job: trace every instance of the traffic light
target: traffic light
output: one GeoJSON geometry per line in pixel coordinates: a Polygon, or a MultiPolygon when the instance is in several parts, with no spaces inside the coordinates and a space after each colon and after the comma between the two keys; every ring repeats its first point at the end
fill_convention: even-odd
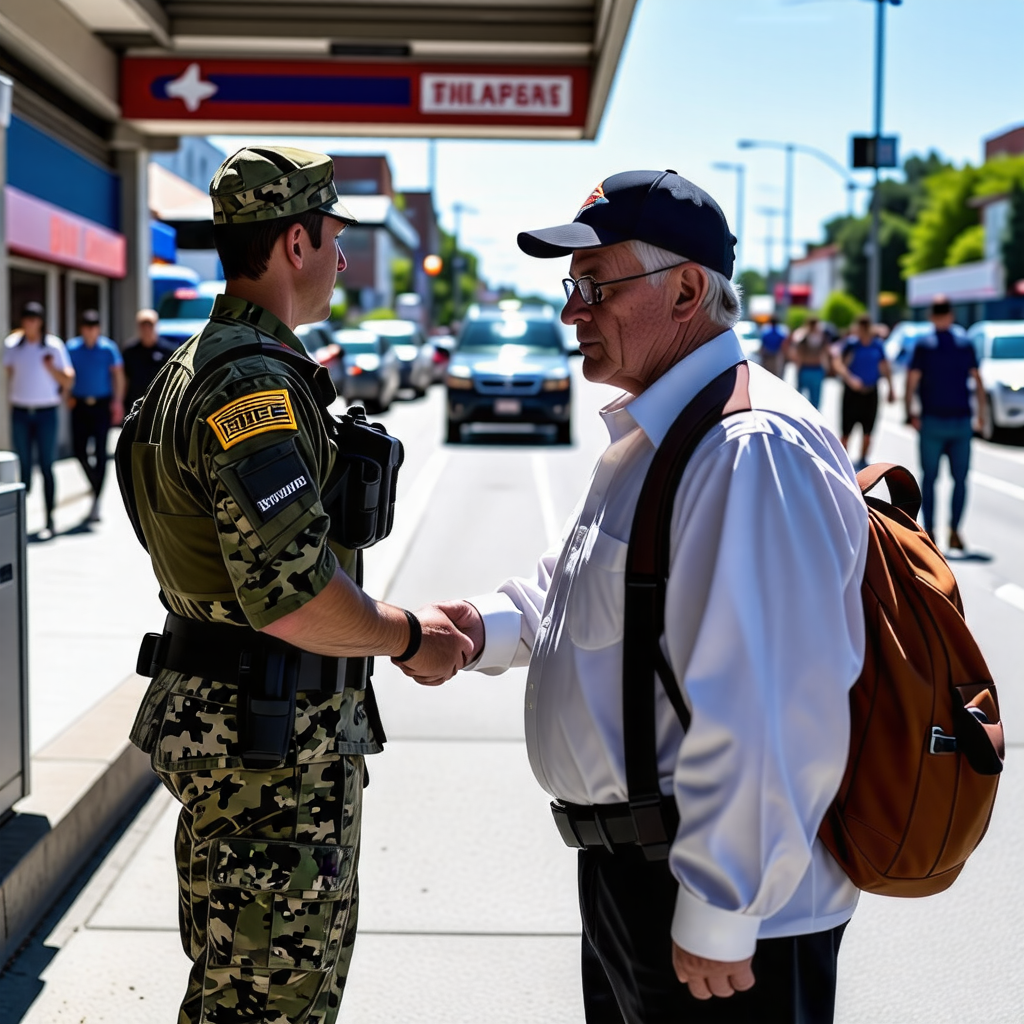
{"type": "Polygon", "coordinates": [[[889,168],[898,166],[897,151],[897,136],[854,136],[850,139],[852,144],[851,163],[852,168],[889,168]]]}
{"type": "Polygon", "coordinates": [[[428,276],[435,277],[439,275],[443,269],[443,260],[438,254],[429,254],[424,257],[422,265],[424,271],[428,276]]]}

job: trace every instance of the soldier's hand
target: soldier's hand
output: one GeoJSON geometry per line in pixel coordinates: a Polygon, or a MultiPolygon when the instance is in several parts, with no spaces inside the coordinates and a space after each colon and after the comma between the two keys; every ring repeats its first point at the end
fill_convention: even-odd
{"type": "Polygon", "coordinates": [[[473,641],[454,625],[449,617],[436,606],[426,606],[415,613],[422,630],[422,638],[419,650],[413,657],[402,663],[395,663],[407,674],[423,685],[438,685],[448,680],[471,660],[474,645],[473,641]]]}
{"type": "Polygon", "coordinates": [[[470,655],[469,661],[475,660],[480,654],[484,646],[485,634],[484,622],[481,615],[474,605],[464,600],[456,600],[444,602],[438,602],[436,607],[451,619],[453,624],[473,642],[473,649],[470,655]]]}

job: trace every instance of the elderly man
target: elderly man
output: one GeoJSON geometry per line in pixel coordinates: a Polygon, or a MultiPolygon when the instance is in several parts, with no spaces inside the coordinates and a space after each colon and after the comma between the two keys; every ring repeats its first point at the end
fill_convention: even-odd
{"type": "Polygon", "coordinates": [[[535,776],[574,825],[570,845],[578,846],[584,998],[588,1022],[831,1021],[839,942],[858,893],[816,836],[845,769],[849,729],[848,691],[859,674],[865,650],[861,596],[868,518],[847,455],[814,408],[781,380],[756,365],[749,366],[749,409],[712,426],[688,465],[676,494],[661,652],[679,683],[693,721],[686,731],[659,684],[655,712],[662,813],[670,837],[668,860],[647,860],[628,809],[622,714],[624,567],[630,530],[645,474],[670,425],[708,383],[745,359],[732,327],[739,317],[739,299],[731,283],[734,239],[715,200],[675,172],[634,171],[613,176],[594,189],[571,224],[519,234],[519,247],[538,258],[572,255],[562,320],[576,327],[586,378],[624,389],[601,413],[611,438],[561,543],[542,557],[535,579],[509,579],[494,594],[444,606],[474,641],[474,668],[489,673],[529,663],[525,716],[528,752],[535,776]]]}

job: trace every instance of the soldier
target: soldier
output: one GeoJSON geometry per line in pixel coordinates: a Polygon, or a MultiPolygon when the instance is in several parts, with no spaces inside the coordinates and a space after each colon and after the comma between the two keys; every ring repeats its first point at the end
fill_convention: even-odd
{"type": "Polygon", "coordinates": [[[174,353],[126,424],[128,467],[119,449],[118,464],[130,513],[149,550],[169,617],[162,637],[151,633],[140,654],[140,670],[154,673],[131,739],[149,754],[161,780],[182,804],[175,843],[179,882],[179,919],[184,950],[194,962],[178,1022],[333,1022],[337,1015],[354,944],[364,755],[379,752],[384,738],[366,672],[368,655],[393,656],[427,676],[448,677],[466,662],[472,644],[444,615],[427,609],[417,615],[369,598],[356,583],[359,554],[339,544],[333,482],[348,453],[339,450],[324,409],[335,398],[333,387],[293,334],[296,325],[325,319],[338,272],[346,267],[338,237],[353,218],[336,197],[330,158],[292,148],[244,148],[225,161],[211,183],[215,240],[228,283],[205,329],[174,353]]]}

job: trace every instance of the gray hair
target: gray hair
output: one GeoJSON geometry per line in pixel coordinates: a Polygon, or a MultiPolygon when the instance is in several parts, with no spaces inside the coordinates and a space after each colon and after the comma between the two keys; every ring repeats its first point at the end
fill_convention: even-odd
{"type": "MultiPolygon", "coordinates": [[[[711,322],[725,330],[733,327],[741,318],[741,300],[740,287],[720,273],[698,263],[708,279],[708,290],[703,303],[703,308],[711,322]]],[[[663,271],[659,273],[652,273],[648,279],[651,285],[657,287],[666,280],[668,268],[688,260],[678,254],[655,246],[649,243],[633,239],[627,243],[646,272],[663,271]]]]}

